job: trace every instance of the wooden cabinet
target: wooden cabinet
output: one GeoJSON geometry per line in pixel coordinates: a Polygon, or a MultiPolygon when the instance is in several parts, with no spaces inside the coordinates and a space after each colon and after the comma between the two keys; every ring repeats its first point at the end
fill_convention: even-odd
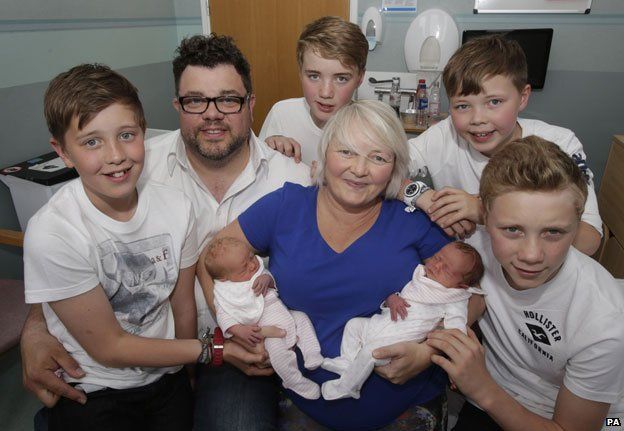
{"type": "Polygon", "coordinates": [[[624,278],[624,135],[615,135],[612,144],[598,195],[598,201],[601,218],[606,226],[603,243],[597,257],[599,262],[617,278],[624,278]]]}

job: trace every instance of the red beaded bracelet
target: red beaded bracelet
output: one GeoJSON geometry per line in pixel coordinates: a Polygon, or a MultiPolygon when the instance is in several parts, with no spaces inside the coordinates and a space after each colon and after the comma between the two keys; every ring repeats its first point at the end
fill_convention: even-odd
{"type": "Polygon", "coordinates": [[[223,362],[224,335],[220,327],[216,327],[213,336],[212,344],[213,352],[211,365],[216,366],[222,366],[223,362]]]}

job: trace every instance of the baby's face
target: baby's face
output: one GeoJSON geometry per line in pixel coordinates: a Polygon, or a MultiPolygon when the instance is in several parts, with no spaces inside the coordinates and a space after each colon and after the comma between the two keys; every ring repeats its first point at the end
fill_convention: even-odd
{"type": "Polygon", "coordinates": [[[425,262],[426,277],[439,283],[448,288],[456,288],[461,287],[465,276],[471,269],[473,263],[471,256],[459,250],[454,243],[450,243],[445,246],[425,262]]]}
{"type": "Polygon", "coordinates": [[[236,282],[249,281],[259,268],[259,263],[252,251],[242,245],[241,245],[231,247],[225,256],[223,256],[223,265],[227,270],[224,278],[230,281],[236,282]]]}

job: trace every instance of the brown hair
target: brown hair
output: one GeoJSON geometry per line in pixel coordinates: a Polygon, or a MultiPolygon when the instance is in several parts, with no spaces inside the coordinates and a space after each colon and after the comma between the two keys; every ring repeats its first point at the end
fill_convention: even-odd
{"type": "Polygon", "coordinates": [[[575,207],[578,219],[582,215],[587,197],[587,183],[580,169],[570,156],[560,149],[556,144],[536,136],[529,136],[511,142],[491,157],[482,174],[480,184],[480,195],[486,215],[490,210],[493,202],[499,195],[516,191],[532,191],[539,192],[562,191],[570,187],[575,197],[575,207]]]}
{"type": "Polygon", "coordinates": [[[78,116],[78,129],[82,129],[87,124],[101,111],[116,103],[127,106],[133,111],[137,122],[144,132],[146,127],[146,122],[142,105],[138,96],[138,90],[122,75],[112,70],[107,65],[96,64],[82,64],[58,75],[51,81],[45,93],[44,100],[44,113],[48,128],[53,137],[63,146],[64,137],[74,117],[78,116]]]}
{"type": "Polygon", "coordinates": [[[251,69],[249,63],[232,38],[228,36],[218,35],[213,33],[208,36],[204,35],[197,35],[190,37],[184,38],[176,50],[176,56],[173,61],[173,71],[175,84],[176,94],[179,94],[179,85],[181,76],[186,67],[191,66],[199,66],[212,69],[220,65],[229,65],[233,66],[242,79],[245,89],[248,93],[252,93],[251,69]]]}
{"type": "Polygon", "coordinates": [[[224,278],[227,274],[227,268],[220,262],[220,258],[227,254],[231,249],[232,247],[241,246],[245,246],[244,242],[232,237],[221,237],[213,240],[208,244],[204,263],[208,272],[209,272],[214,279],[219,279],[224,278]]]}
{"type": "Polygon", "coordinates": [[[527,64],[525,54],[518,42],[505,38],[504,34],[494,34],[472,39],[461,46],[452,56],[443,71],[443,81],[448,97],[477,94],[483,91],[482,84],[485,79],[498,75],[502,75],[510,78],[517,91],[522,92],[527,83],[527,64]]]}
{"type": "Polygon", "coordinates": [[[462,253],[467,254],[473,258],[473,264],[469,272],[464,275],[463,282],[469,286],[473,286],[477,285],[483,276],[484,272],[484,267],[482,259],[478,251],[472,246],[464,242],[458,241],[453,243],[462,253]]]}
{"type": "Polygon", "coordinates": [[[359,72],[365,72],[368,51],[368,43],[365,36],[357,25],[335,16],[324,16],[310,23],[306,26],[301,34],[297,43],[297,59],[300,69],[303,64],[303,58],[306,51],[311,50],[326,59],[337,59],[344,67],[353,67],[359,72]]]}

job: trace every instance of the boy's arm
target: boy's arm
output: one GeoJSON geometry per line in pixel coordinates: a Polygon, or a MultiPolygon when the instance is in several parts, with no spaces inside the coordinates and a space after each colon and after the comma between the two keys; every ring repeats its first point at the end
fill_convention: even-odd
{"type": "Polygon", "coordinates": [[[197,311],[194,292],[195,271],[196,271],[195,265],[180,270],[176,285],[170,297],[170,301],[175,323],[175,334],[177,339],[192,339],[197,337],[197,311]]]}
{"type": "MultiPolygon", "coordinates": [[[[436,214],[436,220],[432,215],[435,199],[438,199],[438,192],[432,189],[426,191],[414,200],[412,201],[412,205],[428,214],[430,218],[440,226],[448,236],[463,239],[471,235],[476,230],[476,224],[471,220],[465,217],[466,209],[460,206],[461,202],[456,204],[457,207],[452,210],[435,208],[440,212],[436,214]],[[462,214],[458,214],[457,210],[462,210],[462,214]]],[[[404,179],[399,193],[397,199],[405,202],[404,197],[404,188],[414,180],[404,179]]],[[[456,192],[455,201],[462,197],[471,196],[461,190],[446,188],[442,190],[446,193],[450,190],[455,190],[462,193],[467,196],[462,196],[456,192]]]]}
{"type": "Polygon", "coordinates": [[[67,352],[54,336],[49,334],[42,309],[41,304],[33,304],[21,333],[20,349],[22,364],[22,374],[24,387],[34,393],[45,406],[53,407],[61,396],[84,404],[86,400],[85,394],[66,383],[54,373],[59,369],[63,369],[66,373],[75,378],[82,378],[84,374],[79,365],[67,352]]]}
{"type": "Polygon", "coordinates": [[[108,367],[118,368],[135,366],[152,367],[164,367],[184,364],[195,363],[201,352],[201,344],[199,340],[177,339],[161,339],[149,338],[133,335],[123,330],[116,318],[109,301],[101,285],[98,284],[95,288],[74,297],[48,303],[71,334],[86,352],[98,362],[108,367]]]}
{"type": "Polygon", "coordinates": [[[443,352],[447,357],[437,354],[433,356],[432,361],[444,369],[463,394],[472,400],[498,423],[505,431],[538,430],[554,430],[581,431],[600,430],[609,409],[609,404],[583,399],[575,395],[562,385],[557,397],[553,419],[547,419],[529,411],[499,386],[486,369],[484,350],[473,331],[469,329],[468,336],[455,329],[433,331],[428,337],[427,344],[443,352]]]}
{"type": "Polygon", "coordinates": [[[479,196],[470,194],[462,190],[448,187],[445,187],[440,190],[435,192],[431,197],[432,202],[427,211],[431,219],[435,222],[439,224],[451,225],[462,220],[468,220],[475,224],[483,224],[483,217],[484,211],[479,196]]]}
{"type": "Polygon", "coordinates": [[[575,238],[573,244],[576,249],[590,256],[594,254],[597,251],[601,241],[601,235],[593,226],[588,223],[581,221],[575,238]]]}

